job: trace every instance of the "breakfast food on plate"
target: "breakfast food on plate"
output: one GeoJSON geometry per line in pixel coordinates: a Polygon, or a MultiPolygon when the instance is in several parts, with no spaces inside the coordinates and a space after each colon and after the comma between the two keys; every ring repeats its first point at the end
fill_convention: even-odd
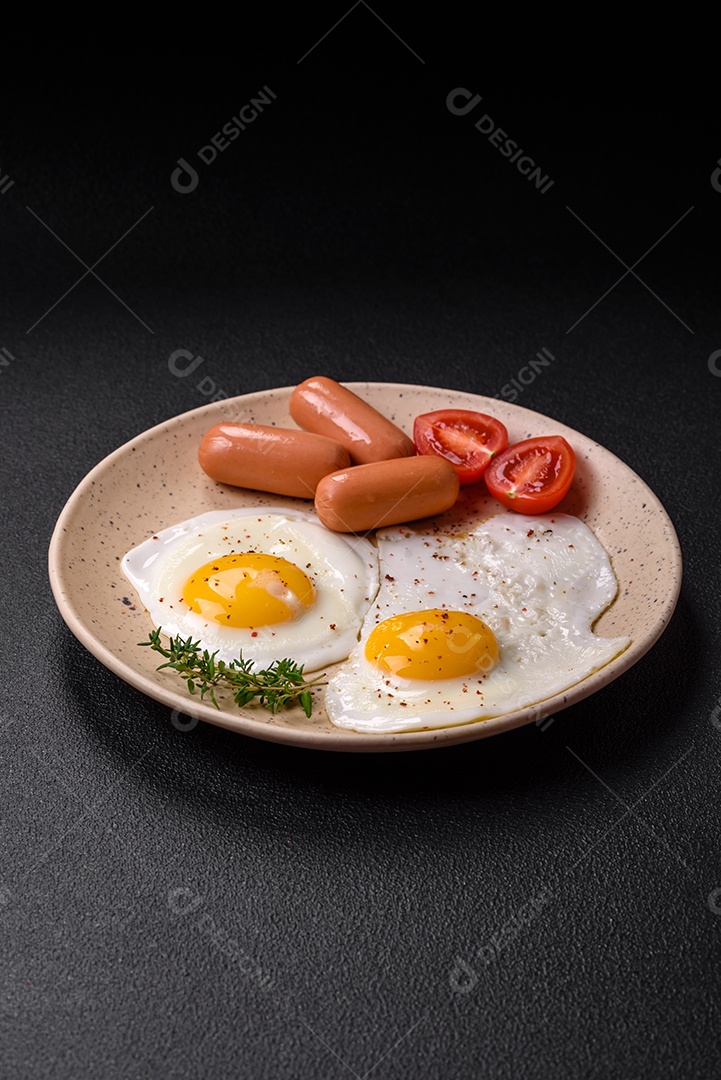
{"type": "Polygon", "coordinates": [[[404,432],[357,395],[332,379],[320,375],[306,380],[296,387],[290,399],[290,414],[299,427],[332,438],[346,448],[354,465],[362,464],[415,455],[415,449],[412,441],[404,432]]]}
{"type": "Polygon", "coordinates": [[[291,510],[250,507],[237,512],[211,511],[159,532],[125,555],[121,568],[138,593],[154,624],[170,637],[192,637],[226,663],[239,655],[263,665],[289,657],[312,671],[345,658],[356,644],[360,624],[377,589],[377,554],[368,540],[333,535],[307,514],[291,510]]]}
{"type": "Polygon", "coordinates": [[[561,436],[545,436],[538,438],[530,438],[511,446],[492,461],[485,473],[486,484],[490,493],[506,507],[524,514],[536,514],[545,513],[557,506],[569,491],[575,471],[575,454],[569,443],[561,436]]]}
{"type": "Polygon", "coordinates": [[[508,445],[508,433],[506,427],[498,420],[486,414],[470,410],[456,409],[445,409],[422,414],[414,419],[414,443],[419,454],[441,456],[450,462],[456,471],[461,485],[468,485],[479,481],[493,457],[505,450],[508,445]]]}
{"type": "Polygon", "coordinates": [[[349,453],[338,443],[324,436],[303,431],[244,423],[220,423],[211,428],[202,439],[198,452],[199,462],[205,473],[218,482],[293,497],[312,498],[319,482],[326,475],[350,465],[349,453]]]}
{"type": "Polygon", "coordinates": [[[300,383],[293,392],[288,406],[292,417],[304,431],[243,423],[219,423],[204,435],[197,455],[204,472],[218,482],[299,498],[316,497],[316,510],[323,524],[337,532],[358,532],[433,515],[448,509],[458,496],[459,485],[472,485],[485,478],[487,490],[506,507],[524,514],[544,513],[557,505],[569,491],[575,468],[575,455],[570,445],[560,435],[528,439],[508,447],[508,429],[494,417],[473,410],[445,409],[419,415],[414,422],[414,443],[398,427],[350,390],[327,377],[317,376],[300,383]],[[452,486],[446,464],[454,471],[457,482],[452,486]],[[378,469],[376,475],[367,471],[370,465],[378,469]]]}
{"type": "Polygon", "coordinates": [[[327,476],[319,483],[316,494],[315,507],[321,522],[329,529],[339,532],[358,532],[435,515],[449,509],[456,501],[459,490],[459,480],[452,466],[443,457],[401,458],[343,469],[327,476]]]}
{"type": "Polygon", "coordinates": [[[162,531],[128,553],[121,562],[156,627],[147,643],[201,696],[223,686],[241,707],[256,699],[272,712],[296,702],[310,715],[314,694],[328,673],[324,707],[332,724],[359,732],[401,733],[470,723],[533,706],[566,690],[612,660],[628,646],[629,638],[599,638],[591,627],[613,599],[618,587],[607,553],[584,522],[565,514],[547,515],[569,491],[575,468],[574,450],[560,435],[530,438],[509,447],[506,426],[488,414],[452,408],[421,414],[414,422],[414,442],[366,402],[330,378],[314,377],[298,385],[290,400],[291,417],[306,431],[240,423],[219,423],[205,434],[198,453],[202,469],[216,481],[315,501],[316,517],[291,509],[263,508],[209,512],[162,531]],[[451,515],[438,517],[455,505],[462,485],[480,484],[473,496],[471,487],[451,515]],[[519,513],[509,513],[483,495],[486,490],[505,506],[519,513]],[[373,540],[347,535],[378,530],[373,540]],[[307,679],[303,670],[325,673],[307,679]]]}
{"type": "Polygon", "coordinates": [[[612,660],[629,646],[628,638],[605,639],[594,634],[590,628],[616,595],[617,583],[606,552],[587,526],[575,517],[564,515],[524,518],[502,511],[471,526],[386,529],[377,535],[380,564],[380,590],[363,623],[359,643],[346,663],[330,677],[325,698],[326,711],[333,724],[360,732],[400,732],[465,724],[521,709],[566,690],[612,660]]]}

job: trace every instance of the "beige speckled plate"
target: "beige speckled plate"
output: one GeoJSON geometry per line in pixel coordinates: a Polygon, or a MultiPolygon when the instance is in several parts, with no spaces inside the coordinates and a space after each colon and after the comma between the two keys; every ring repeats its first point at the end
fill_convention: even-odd
{"type": "Polygon", "coordinates": [[[119,568],[122,556],[153,533],[207,510],[281,504],[312,512],[312,503],[217,485],[204,475],[197,464],[197,447],[204,432],[215,423],[231,419],[290,427],[288,404],[292,386],[212,403],[162,423],[123,445],[94,468],[72,494],[56,525],[49,551],[50,579],[58,607],[70,630],[103,664],[133,686],[175,710],[259,739],[337,751],[392,751],[437,747],[479,739],[547,717],[597,691],[636,663],[661,635],[673,612],[680,588],[682,564],[676,532],[662,505],[641,479],[606,449],[550,418],[502,401],[446,389],[399,384],[361,383],[348,385],[410,433],[416,414],[450,406],[489,412],[507,424],[511,443],[528,437],[554,433],[564,435],[575,448],[578,463],[573,488],[558,509],[581,517],[609,551],[620,588],[616,600],[598,621],[594,629],[603,636],[631,636],[632,645],[608,665],[566,691],[535,706],[484,721],[442,729],[396,734],[361,734],[331,726],[318,699],[311,720],[297,707],[273,716],[257,706],[240,709],[224,700],[220,711],[189,696],[174,672],[156,672],[157,654],[136,646],[151,630],[150,619],[119,568]]]}

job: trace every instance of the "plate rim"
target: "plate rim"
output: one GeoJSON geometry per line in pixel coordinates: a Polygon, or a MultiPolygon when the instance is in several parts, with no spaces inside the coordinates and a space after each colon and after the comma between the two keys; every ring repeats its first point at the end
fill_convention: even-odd
{"type": "MultiPolygon", "coordinates": [[[[674,584],[661,605],[654,630],[630,644],[624,652],[586,678],[546,700],[500,716],[442,728],[398,733],[362,733],[340,728],[329,731],[302,730],[257,719],[240,710],[233,713],[215,710],[212,706],[155,683],[148,684],[147,676],[127,663],[96,638],[74,607],[64,583],[61,553],[68,522],[88,490],[116,459],[124,458],[138,444],[151,440],[170,425],[203,413],[217,412],[241,402],[292,393],[294,384],[250,392],[204,404],[168,418],[135,435],[105,456],[78,482],[58,516],[48,548],[48,571],[52,592],[61,617],[78,641],[102,664],[129,685],[180,714],[199,719],[249,737],[307,749],[363,753],[420,750],[475,741],[542,720],[589,697],[626,672],[654,646],[668,626],[677,605],[683,577],[683,559],[676,529],[665,507],[643,478],[608,448],[556,418],[505,400],[503,404],[518,414],[542,418],[565,428],[615,460],[640,484],[664,523],[666,549],[673,570],[674,584]]],[[[499,400],[473,391],[424,384],[398,383],[369,380],[342,382],[357,394],[368,388],[404,391],[459,394],[488,402],[499,400]]],[[[296,427],[289,416],[288,426],[296,427]]]]}

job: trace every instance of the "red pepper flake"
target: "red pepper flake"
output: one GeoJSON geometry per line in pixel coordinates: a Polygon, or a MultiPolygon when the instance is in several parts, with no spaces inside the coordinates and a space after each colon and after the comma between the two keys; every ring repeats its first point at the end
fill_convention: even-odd
{"type": "Polygon", "coordinates": [[[337,624],[333,623],[329,625],[331,630],[335,630],[336,629],[336,625],[337,624]]]}
{"type": "Polygon", "coordinates": [[[385,580],[390,582],[394,582],[395,578],[392,576],[388,574],[385,575],[385,580]]]}
{"type": "Polygon", "coordinates": [[[251,637],[255,638],[258,636],[258,632],[256,631],[252,631],[251,633],[251,637]]]}

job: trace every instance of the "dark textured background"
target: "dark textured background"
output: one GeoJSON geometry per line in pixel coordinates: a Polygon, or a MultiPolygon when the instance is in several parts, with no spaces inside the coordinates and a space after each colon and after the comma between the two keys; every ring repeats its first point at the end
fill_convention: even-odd
{"type": "Polygon", "coordinates": [[[721,195],[710,183],[721,149],[710,94],[673,80],[674,55],[665,52],[627,84],[628,57],[524,59],[499,38],[478,40],[461,24],[443,41],[430,17],[360,4],[300,64],[296,63],[343,13],[302,16],[279,45],[270,16],[261,29],[218,27],[177,48],[164,41],[138,51],[106,37],[53,67],[30,63],[3,98],[0,174],[15,181],[0,197],[2,321],[0,383],[3,443],[3,652],[0,927],[2,1078],[439,1077],[709,1077],[719,1073],[721,682],[719,677],[718,436],[721,381],[708,359],[721,345],[718,262],[721,195]],[[602,693],[559,715],[547,730],[528,728],[461,748],[388,757],[328,755],[257,743],[206,725],[179,732],[165,709],[120,682],[82,649],[62,623],[47,582],[46,550],[56,517],[77,483],[107,453],[156,422],[204,403],[201,375],[229,394],[292,383],[311,374],[435,384],[494,395],[544,346],[557,358],[518,399],[605,444],[642,476],[664,502],[678,530],[685,559],[685,584],[671,627],[645,659],[602,693]],[[193,154],[266,83],[278,98],[209,168],[200,164],[197,190],[181,196],[169,184],[176,161],[193,154]],[[486,110],[556,181],[541,195],[472,126],[486,110]],[[45,315],[85,270],[36,215],[91,267],[151,207],[155,208],[95,268],[114,294],[89,275],[45,315]],[[173,378],[166,361],[180,347],[206,358],[197,378],[173,378]],[[631,267],[692,207],[635,269],[650,290],[629,274],[568,333],[625,269],[568,207],[631,267]],[[458,85],[484,95],[473,115],[453,117],[444,99],[458,85]]]}

